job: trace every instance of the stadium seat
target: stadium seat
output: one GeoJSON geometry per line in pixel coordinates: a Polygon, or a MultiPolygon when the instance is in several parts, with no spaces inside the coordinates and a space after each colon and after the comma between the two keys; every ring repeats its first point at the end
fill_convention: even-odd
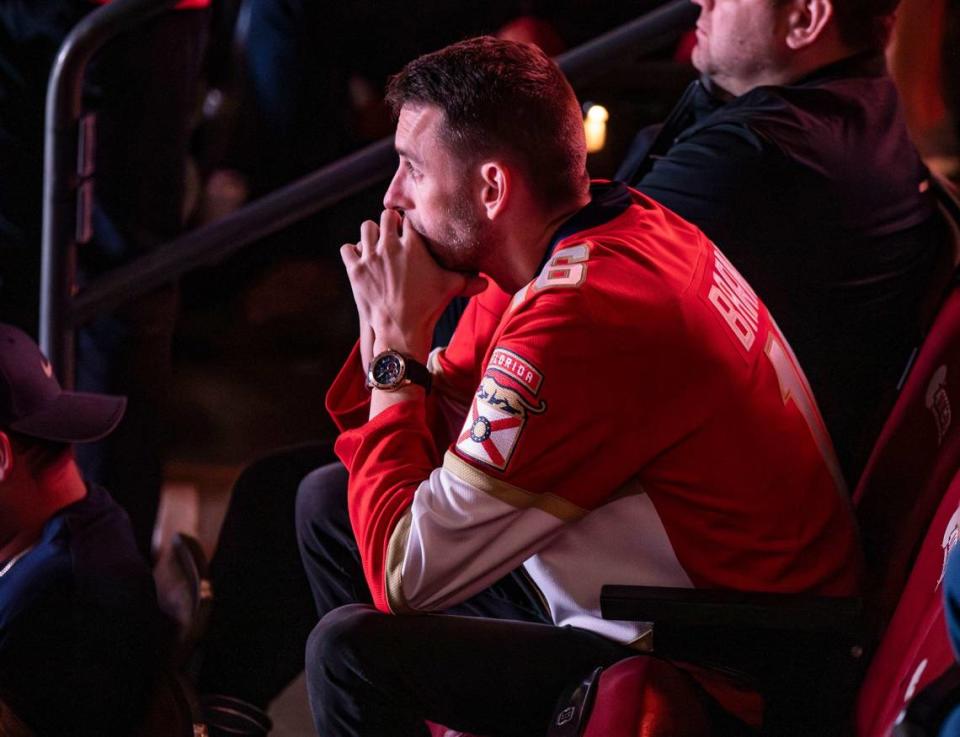
{"type": "Polygon", "coordinates": [[[930,525],[902,596],[869,669],[857,701],[856,716],[856,737],[886,737],[910,700],[925,687],[940,677],[955,662],[945,623],[941,583],[947,556],[960,537],[960,473],[958,473],[943,498],[930,525]]]}
{"type": "Polygon", "coordinates": [[[865,599],[871,603],[866,613],[871,634],[875,636],[884,630],[900,596],[924,534],[960,462],[960,424],[953,415],[953,407],[960,408],[960,289],[955,282],[938,314],[876,444],[854,495],[867,561],[865,599]]]}
{"type": "MultiPolygon", "coordinates": [[[[634,737],[668,737],[672,735],[684,735],[688,737],[708,737],[712,734],[710,718],[702,697],[690,677],[680,669],[663,660],[645,656],[638,656],[616,664],[601,673],[592,712],[582,737],[612,737],[619,735],[634,737]]],[[[564,714],[561,709],[556,716],[549,735],[560,737],[564,714]]]]}
{"type": "MultiPolygon", "coordinates": [[[[704,700],[691,677],[683,671],[667,662],[653,657],[637,656],[620,662],[602,671],[598,670],[588,679],[562,698],[545,737],[712,737],[711,722],[704,700]]],[[[427,723],[432,737],[475,737],[439,725],[427,723]]]]}

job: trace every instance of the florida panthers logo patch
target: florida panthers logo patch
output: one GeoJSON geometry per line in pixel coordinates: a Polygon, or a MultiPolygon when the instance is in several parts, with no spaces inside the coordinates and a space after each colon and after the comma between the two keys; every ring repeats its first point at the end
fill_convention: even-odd
{"type": "Polygon", "coordinates": [[[536,402],[543,376],[531,364],[513,352],[498,348],[493,354],[470,408],[465,423],[456,443],[456,449],[460,453],[501,471],[506,470],[530,415],[543,413],[546,409],[545,401],[536,402]],[[511,362],[506,365],[504,357],[508,354],[511,362]]]}

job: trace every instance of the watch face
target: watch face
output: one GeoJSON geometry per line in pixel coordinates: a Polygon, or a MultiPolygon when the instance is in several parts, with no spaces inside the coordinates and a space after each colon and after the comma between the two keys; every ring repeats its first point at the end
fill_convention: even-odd
{"type": "Polygon", "coordinates": [[[373,366],[372,377],[376,384],[387,386],[393,385],[400,381],[403,371],[403,365],[400,358],[396,355],[388,354],[378,359],[373,366]]]}

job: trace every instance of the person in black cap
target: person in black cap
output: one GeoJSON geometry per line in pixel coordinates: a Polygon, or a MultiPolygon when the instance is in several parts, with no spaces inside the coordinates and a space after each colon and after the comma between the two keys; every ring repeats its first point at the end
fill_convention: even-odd
{"type": "Polygon", "coordinates": [[[73,456],[72,444],[93,441],[108,435],[121,419],[127,401],[120,397],[62,391],[49,363],[32,340],[19,329],[0,323],[0,701],[37,735],[128,735],[142,716],[155,671],[160,620],[152,576],[135,547],[129,519],[105,490],[85,483],[73,456]]]}

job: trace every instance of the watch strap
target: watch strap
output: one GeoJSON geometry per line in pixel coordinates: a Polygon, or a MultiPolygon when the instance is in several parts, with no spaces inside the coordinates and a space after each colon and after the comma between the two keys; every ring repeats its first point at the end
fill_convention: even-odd
{"type": "Polygon", "coordinates": [[[405,377],[413,383],[423,387],[428,393],[432,385],[432,375],[426,365],[410,357],[404,356],[405,366],[405,377]]]}

